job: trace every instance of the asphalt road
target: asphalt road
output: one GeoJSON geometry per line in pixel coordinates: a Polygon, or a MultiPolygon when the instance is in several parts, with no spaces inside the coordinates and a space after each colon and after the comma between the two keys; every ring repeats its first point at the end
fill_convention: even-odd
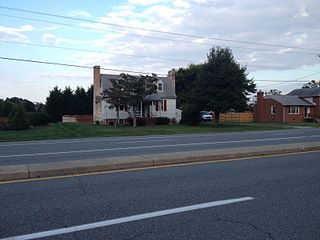
{"type": "Polygon", "coordinates": [[[287,156],[227,162],[141,170],[50,180],[5,184],[0,185],[0,238],[4,238],[53,230],[56,235],[43,239],[182,239],[236,239],[247,240],[274,239],[285,240],[320,239],[320,152],[315,152],[287,156]],[[241,201],[217,206],[211,206],[198,209],[199,204],[239,198],[247,198],[241,201]],[[72,227],[90,223],[92,229],[79,231],[72,227]],[[61,235],[61,228],[71,227],[72,232],[61,235]],[[97,222],[110,224],[97,229],[97,222]],[[181,212],[181,207],[191,206],[186,212],[181,212]],[[154,216],[154,211],[162,211],[159,216],[154,216]]]}
{"type": "Polygon", "coordinates": [[[309,142],[320,141],[320,129],[316,128],[306,128],[304,129],[292,129],[273,131],[240,132],[228,133],[217,133],[157,136],[127,137],[115,137],[82,139],[64,140],[20,142],[4,142],[0,143],[0,166],[19,164],[26,164],[87,159],[126,156],[137,156],[145,154],[154,154],[195,151],[221,149],[225,149],[241,147],[248,147],[309,142]]]}

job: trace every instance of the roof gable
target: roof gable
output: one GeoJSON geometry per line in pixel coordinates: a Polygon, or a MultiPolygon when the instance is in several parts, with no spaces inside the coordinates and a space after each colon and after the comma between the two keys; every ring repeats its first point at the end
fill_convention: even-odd
{"type": "Polygon", "coordinates": [[[268,95],[270,96],[266,96],[265,99],[272,99],[280,103],[285,106],[314,106],[314,104],[307,101],[297,96],[285,95],[268,95]]]}
{"type": "MultiPolygon", "coordinates": [[[[157,79],[161,80],[163,84],[163,91],[157,92],[157,93],[146,96],[145,99],[147,101],[159,101],[166,98],[167,99],[175,99],[176,97],[174,86],[174,85],[169,77],[157,77],[157,79]]],[[[106,74],[102,74],[100,75],[101,83],[102,91],[103,91],[110,88],[112,85],[110,81],[110,79],[115,79],[119,77],[119,75],[106,74]]]]}

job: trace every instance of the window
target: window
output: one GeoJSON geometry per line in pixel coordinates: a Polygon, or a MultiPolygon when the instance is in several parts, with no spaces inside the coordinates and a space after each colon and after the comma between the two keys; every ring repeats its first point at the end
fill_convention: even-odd
{"type": "Polygon", "coordinates": [[[289,106],[289,114],[299,114],[299,106],[289,106]]]}
{"type": "Polygon", "coordinates": [[[158,92],[163,92],[163,82],[161,81],[159,81],[157,85],[157,88],[158,92]]]}
{"type": "Polygon", "coordinates": [[[119,125],[123,125],[124,123],[124,119],[119,119],[119,125]]]}
{"type": "Polygon", "coordinates": [[[274,115],[276,114],[276,110],[275,106],[271,106],[271,114],[274,115]]]}
{"type": "Polygon", "coordinates": [[[120,111],[124,111],[125,110],[124,105],[120,105],[119,108],[120,111]]]}

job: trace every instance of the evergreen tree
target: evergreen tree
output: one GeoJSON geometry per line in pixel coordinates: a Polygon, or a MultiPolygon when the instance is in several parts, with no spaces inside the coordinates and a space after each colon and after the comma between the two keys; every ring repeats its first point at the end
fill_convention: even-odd
{"type": "Polygon", "coordinates": [[[72,89],[68,86],[63,90],[62,95],[62,114],[65,115],[73,115],[75,111],[75,107],[74,94],[72,89]]]}
{"type": "Polygon", "coordinates": [[[93,85],[91,85],[88,89],[86,93],[86,102],[84,107],[85,109],[85,114],[90,115],[94,114],[93,113],[93,85]]]}
{"type": "Polygon", "coordinates": [[[54,89],[49,92],[49,96],[46,99],[46,112],[51,116],[54,121],[62,121],[63,109],[62,93],[60,89],[56,86],[54,89]]]}
{"type": "Polygon", "coordinates": [[[83,88],[78,86],[74,93],[74,114],[79,115],[81,115],[86,114],[86,110],[87,96],[86,90],[83,88]]]}

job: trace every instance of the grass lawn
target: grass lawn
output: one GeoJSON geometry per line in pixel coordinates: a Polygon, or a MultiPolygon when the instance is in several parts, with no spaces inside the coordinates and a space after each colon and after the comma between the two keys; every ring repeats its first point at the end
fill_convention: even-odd
{"type": "Polygon", "coordinates": [[[270,130],[289,128],[296,126],[320,127],[319,123],[286,124],[276,123],[248,123],[244,124],[236,123],[225,123],[218,127],[212,122],[201,123],[199,126],[190,126],[175,124],[177,125],[166,125],[145,127],[139,127],[135,128],[127,126],[120,126],[116,127],[75,123],[55,123],[45,127],[39,127],[21,131],[0,131],[0,141],[12,141],[33,140],[56,139],[79,138],[101,137],[122,136],[131,136],[154,135],[177,134],[195,133],[218,132],[245,131],[270,130]]]}

